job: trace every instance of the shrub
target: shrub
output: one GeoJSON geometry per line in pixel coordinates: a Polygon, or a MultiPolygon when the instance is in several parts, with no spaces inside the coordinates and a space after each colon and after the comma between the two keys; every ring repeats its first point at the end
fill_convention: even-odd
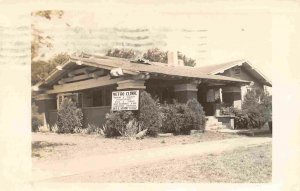
{"type": "Polygon", "coordinates": [[[193,115],[193,129],[198,130],[204,130],[206,122],[205,113],[202,106],[201,105],[197,100],[193,98],[187,102],[187,107],[188,107],[192,110],[194,114],[193,115]]]}
{"type": "Polygon", "coordinates": [[[36,132],[40,129],[38,128],[43,125],[43,121],[37,116],[33,115],[32,118],[32,132],[36,132]]]}
{"type": "Polygon", "coordinates": [[[263,94],[262,93],[261,100],[261,104],[264,110],[264,115],[265,121],[272,121],[272,96],[268,94],[270,93],[267,92],[263,94]]]}
{"type": "Polygon", "coordinates": [[[97,125],[93,124],[88,124],[87,128],[85,128],[85,133],[87,134],[91,134],[96,133],[97,134],[101,133],[100,130],[101,132],[101,127],[97,125]]]}
{"type": "Polygon", "coordinates": [[[234,120],[235,128],[238,129],[247,129],[260,128],[264,125],[266,121],[264,120],[263,111],[262,112],[260,108],[261,107],[260,104],[257,108],[251,107],[253,108],[243,109],[242,110],[240,109],[235,108],[234,107],[233,112],[235,116],[234,120]]]}
{"type": "Polygon", "coordinates": [[[254,88],[253,88],[249,91],[248,91],[244,98],[244,100],[242,106],[242,110],[236,109],[233,110],[233,111],[235,115],[235,128],[241,129],[242,128],[261,128],[266,122],[271,120],[272,116],[272,105],[271,96],[267,93],[258,89],[254,88]]]}
{"type": "Polygon", "coordinates": [[[58,127],[56,123],[54,125],[50,127],[51,131],[51,132],[56,133],[58,132],[58,127]]]}
{"type": "Polygon", "coordinates": [[[132,131],[129,128],[129,126],[127,124],[135,118],[133,112],[129,111],[114,111],[116,112],[111,111],[110,113],[106,114],[106,121],[103,128],[103,131],[106,137],[112,137],[125,135],[129,134],[128,131],[132,131]]]}
{"type": "Polygon", "coordinates": [[[36,103],[32,103],[31,107],[32,115],[32,121],[31,119],[32,124],[31,128],[32,132],[36,132],[38,131],[40,126],[43,126],[43,118],[38,112],[38,107],[34,104],[36,103]]]}
{"type": "Polygon", "coordinates": [[[83,114],[81,110],[82,109],[77,108],[76,103],[75,103],[70,99],[67,98],[63,100],[58,111],[58,115],[57,126],[58,130],[56,131],[59,133],[77,133],[81,131],[83,123],[83,114]]]}
{"type": "Polygon", "coordinates": [[[158,101],[153,99],[150,94],[144,91],[143,91],[140,96],[140,108],[138,114],[138,122],[140,123],[141,129],[141,130],[148,129],[147,134],[151,136],[156,136],[159,130],[162,125],[162,115],[161,117],[158,101]]]}
{"type": "Polygon", "coordinates": [[[195,115],[193,111],[185,104],[180,104],[175,102],[174,104],[167,104],[162,107],[163,117],[163,121],[161,131],[165,133],[172,133],[177,135],[180,134],[189,134],[190,130],[192,130],[194,126],[194,117],[195,115]]]}
{"type": "Polygon", "coordinates": [[[233,108],[232,111],[234,114],[235,115],[234,122],[235,129],[247,129],[248,127],[248,126],[250,119],[247,114],[244,110],[236,109],[238,108],[233,108]]]}
{"type": "Polygon", "coordinates": [[[105,124],[102,129],[103,133],[106,137],[123,136],[129,137],[135,135],[140,131],[148,129],[147,134],[151,136],[156,136],[161,126],[161,116],[159,106],[157,101],[152,98],[150,94],[146,92],[142,92],[140,96],[140,107],[138,112],[126,111],[119,111],[111,112],[106,115],[106,120],[105,124]]]}
{"type": "Polygon", "coordinates": [[[45,132],[43,133],[50,132],[50,127],[47,125],[42,125],[44,126],[39,126],[38,131],[41,132],[45,132]]]}

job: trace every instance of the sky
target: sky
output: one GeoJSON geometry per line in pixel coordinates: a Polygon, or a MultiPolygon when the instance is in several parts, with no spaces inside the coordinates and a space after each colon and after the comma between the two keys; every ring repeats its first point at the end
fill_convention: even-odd
{"type": "Polygon", "coordinates": [[[40,52],[47,58],[55,54],[62,52],[72,53],[78,51],[103,54],[107,49],[114,48],[131,48],[142,52],[150,48],[159,48],[166,51],[170,50],[179,51],[192,58],[196,59],[197,66],[200,66],[223,63],[242,59],[246,59],[270,79],[271,77],[271,36],[272,22],[271,17],[268,13],[263,11],[251,10],[251,7],[244,10],[226,9],[217,8],[213,9],[205,9],[205,7],[197,7],[198,4],[178,3],[171,4],[165,3],[161,3],[156,5],[150,4],[139,4],[132,7],[130,3],[126,4],[117,3],[86,10],[64,10],[64,16],[60,19],[52,19],[51,21],[41,18],[32,18],[32,22],[43,31],[45,36],[52,36],[53,49],[44,48],[40,52]],[[117,7],[114,9],[109,7],[117,7]]]}

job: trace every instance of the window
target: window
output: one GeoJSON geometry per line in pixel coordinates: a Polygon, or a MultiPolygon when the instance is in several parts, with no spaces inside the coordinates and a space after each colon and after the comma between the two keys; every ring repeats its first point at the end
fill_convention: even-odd
{"type": "Polygon", "coordinates": [[[82,94],[80,93],[69,93],[65,94],[61,94],[57,95],[57,108],[58,110],[62,102],[65,98],[69,98],[70,99],[74,102],[76,103],[77,107],[81,108],[82,106],[82,94]]]}
{"type": "Polygon", "coordinates": [[[93,90],[92,96],[93,102],[93,106],[101,106],[105,105],[103,103],[103,94],[102,90],[95,90],[94,92],[93,90]]]}

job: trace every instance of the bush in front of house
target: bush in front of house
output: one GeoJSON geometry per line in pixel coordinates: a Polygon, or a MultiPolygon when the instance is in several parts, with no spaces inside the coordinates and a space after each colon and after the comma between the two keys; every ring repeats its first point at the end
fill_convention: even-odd
{"type": "Polygon", "coordinates": [[[83,114],[81,109],[77,107],[75,102],[68,98],[65,98],[62,102],[59,109],[57,113],[58,114],[57,125],[57,133],[76,133],[80,132],[83,126],[83,114]]]}
{"type": "Polygon", "coordinates": [[[32,121],[31,131],[34,132],[35,132],[39,131],[39,127],[42,126],[43,126],[43,118],[38,112],[38,107],[34,104],[36,103],[32,103],[31,108],[32,114],[31,123],[32,121]]]}
{"type": "Polygon", "coordinates": [[[111,111],[111,112],[106,114],[106,121],[104,125],[102,130],[104,135],[107,137],[125,136],[131,134],[133,134],[132,130],[128,124],[132,121],[135,120],[135,116],[133,112],[131,111],[111,111]]]}
{"type": "Polygon", "coordinates": [[[84,130],[86,131],[83,133],[90,134],[99,134],[101,130],[101,126],[94,124],[88,124],[86,128],[84,130]]]}
{"type": "Polygon", "coordinates": [[[151,136],[157,136],[157,134],[162,125],[162,117],[159,106],[158,101],[153,99],[150,94],[144,91],[143,91],[140,96],[140,106],[138,114],[138,121],[140,125],[141,129],[141,130],[148,129],[147,134],[151,136]]]}
{"type": "Polygon", "coordinates": [[[146,92],[142,92],[140,96],[140,102],[139,111],[112,111],[106,115],[106,121],[103,127],[103,133],[106,137],[125,136],[132,136],[136,134],[140,131],[147,129],[147,135],[152,136],[156,136],[159,131],[162,122],[161,118],[161,114],[159,106],[158,101],[153,99],[150,94],[146,92]]]}
{"type": "Polygon", "coordinates": [[[185,104],[183,104],[175,102],[174,104],[166,104],[162,106],[161,110],[163,114],[162,124],[161,131],[164,133],[172,133],[176,135],[183,134],[189,134],[190,132],[194,127],[194,121],[195,113],[185,104]]]}
{"type": "Polygon", "coordinates": [[[198,130],[205,130],[206,121],[205,114],[205,113],[202,106],[201,105],[197,100],[193,98],[187,102],[187,107],[188,107],[192,110],[194,114],[193,115],[193,129],[198,130]]]}
{"type": "Polygon", "coordinates": [[[32,116],[32,127],[31,125],[32,129],[32,132],[36,132],[40,129],[38,128],[43,125],[43,121],[40,117],[33,115],[32,116]]]}
{"type": "Polygon", "coordinates": [[[260,128],[267,122],[272,120],[272,97],[266,92],[265,92],[253,87],[252,89],[247,92],[244,98],[244,99],[241,110],[235,108],[232,110],[235,115],[235,128],[240,129],[247,129],[260,128]]]}
{"type": "Polygon", "coordinates": [[[231,110],[235,117],[234,118],[234,128],[237,129],[245,129],[249,128],[248,125],[250,121],[250,119],[245,111],[240,109],[235,108],[231,108],[233,109],[231,110]]]}
{"type": "Polygon", "coordinates": [[[175,102],[172,104],[165,104],[161,106],[158,101],[153,99],[150,94],[144,91],[140,96],[140,106],[139,111],[112,111],[106,115],[106,121],[102,129],[103,134],[107,137],[124,136],[132,136],[143,130],[147,129],[147,135],[152,136],[156,136],[159,132],[166,133],[172,133],[176,135],[181,134],[189,134],[191,130],[204,130],[206,121],[204,112],[202,107],[199,102],[195,99],[189,100],[188,104],[183,104],[175,102]]]}

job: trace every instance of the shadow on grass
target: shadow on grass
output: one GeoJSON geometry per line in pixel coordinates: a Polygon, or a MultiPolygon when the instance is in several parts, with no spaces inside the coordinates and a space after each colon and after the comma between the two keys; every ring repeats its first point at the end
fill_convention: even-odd
{"type": "Polygon", "coordinates": [[[269,131],[249,131],[245,132],[241,132],[237,134],[240,135],[245,135],[251,137],[267,137],[272,138],[272,133],[269,131]]]}
{"type": "Polygon", "coordinates": [[[54,147],[63,146],[72,146],[76,144],[60,143],[53,143],[42,141],[34,141],[32,144],[32,157],[40,158],[44,157],[45,153],[50,153],[52,152],[54,147]]]}
{"type": "Polygon", "coordinates": [[[42,149],[48,147],[54,147],[68,145],[74,145],[76,144],[72,144],[64,143],[66,144],[60,143],[53,143],[42,141],[36,141],[32,143],[32,150],[37,149],[42,149]]]}

